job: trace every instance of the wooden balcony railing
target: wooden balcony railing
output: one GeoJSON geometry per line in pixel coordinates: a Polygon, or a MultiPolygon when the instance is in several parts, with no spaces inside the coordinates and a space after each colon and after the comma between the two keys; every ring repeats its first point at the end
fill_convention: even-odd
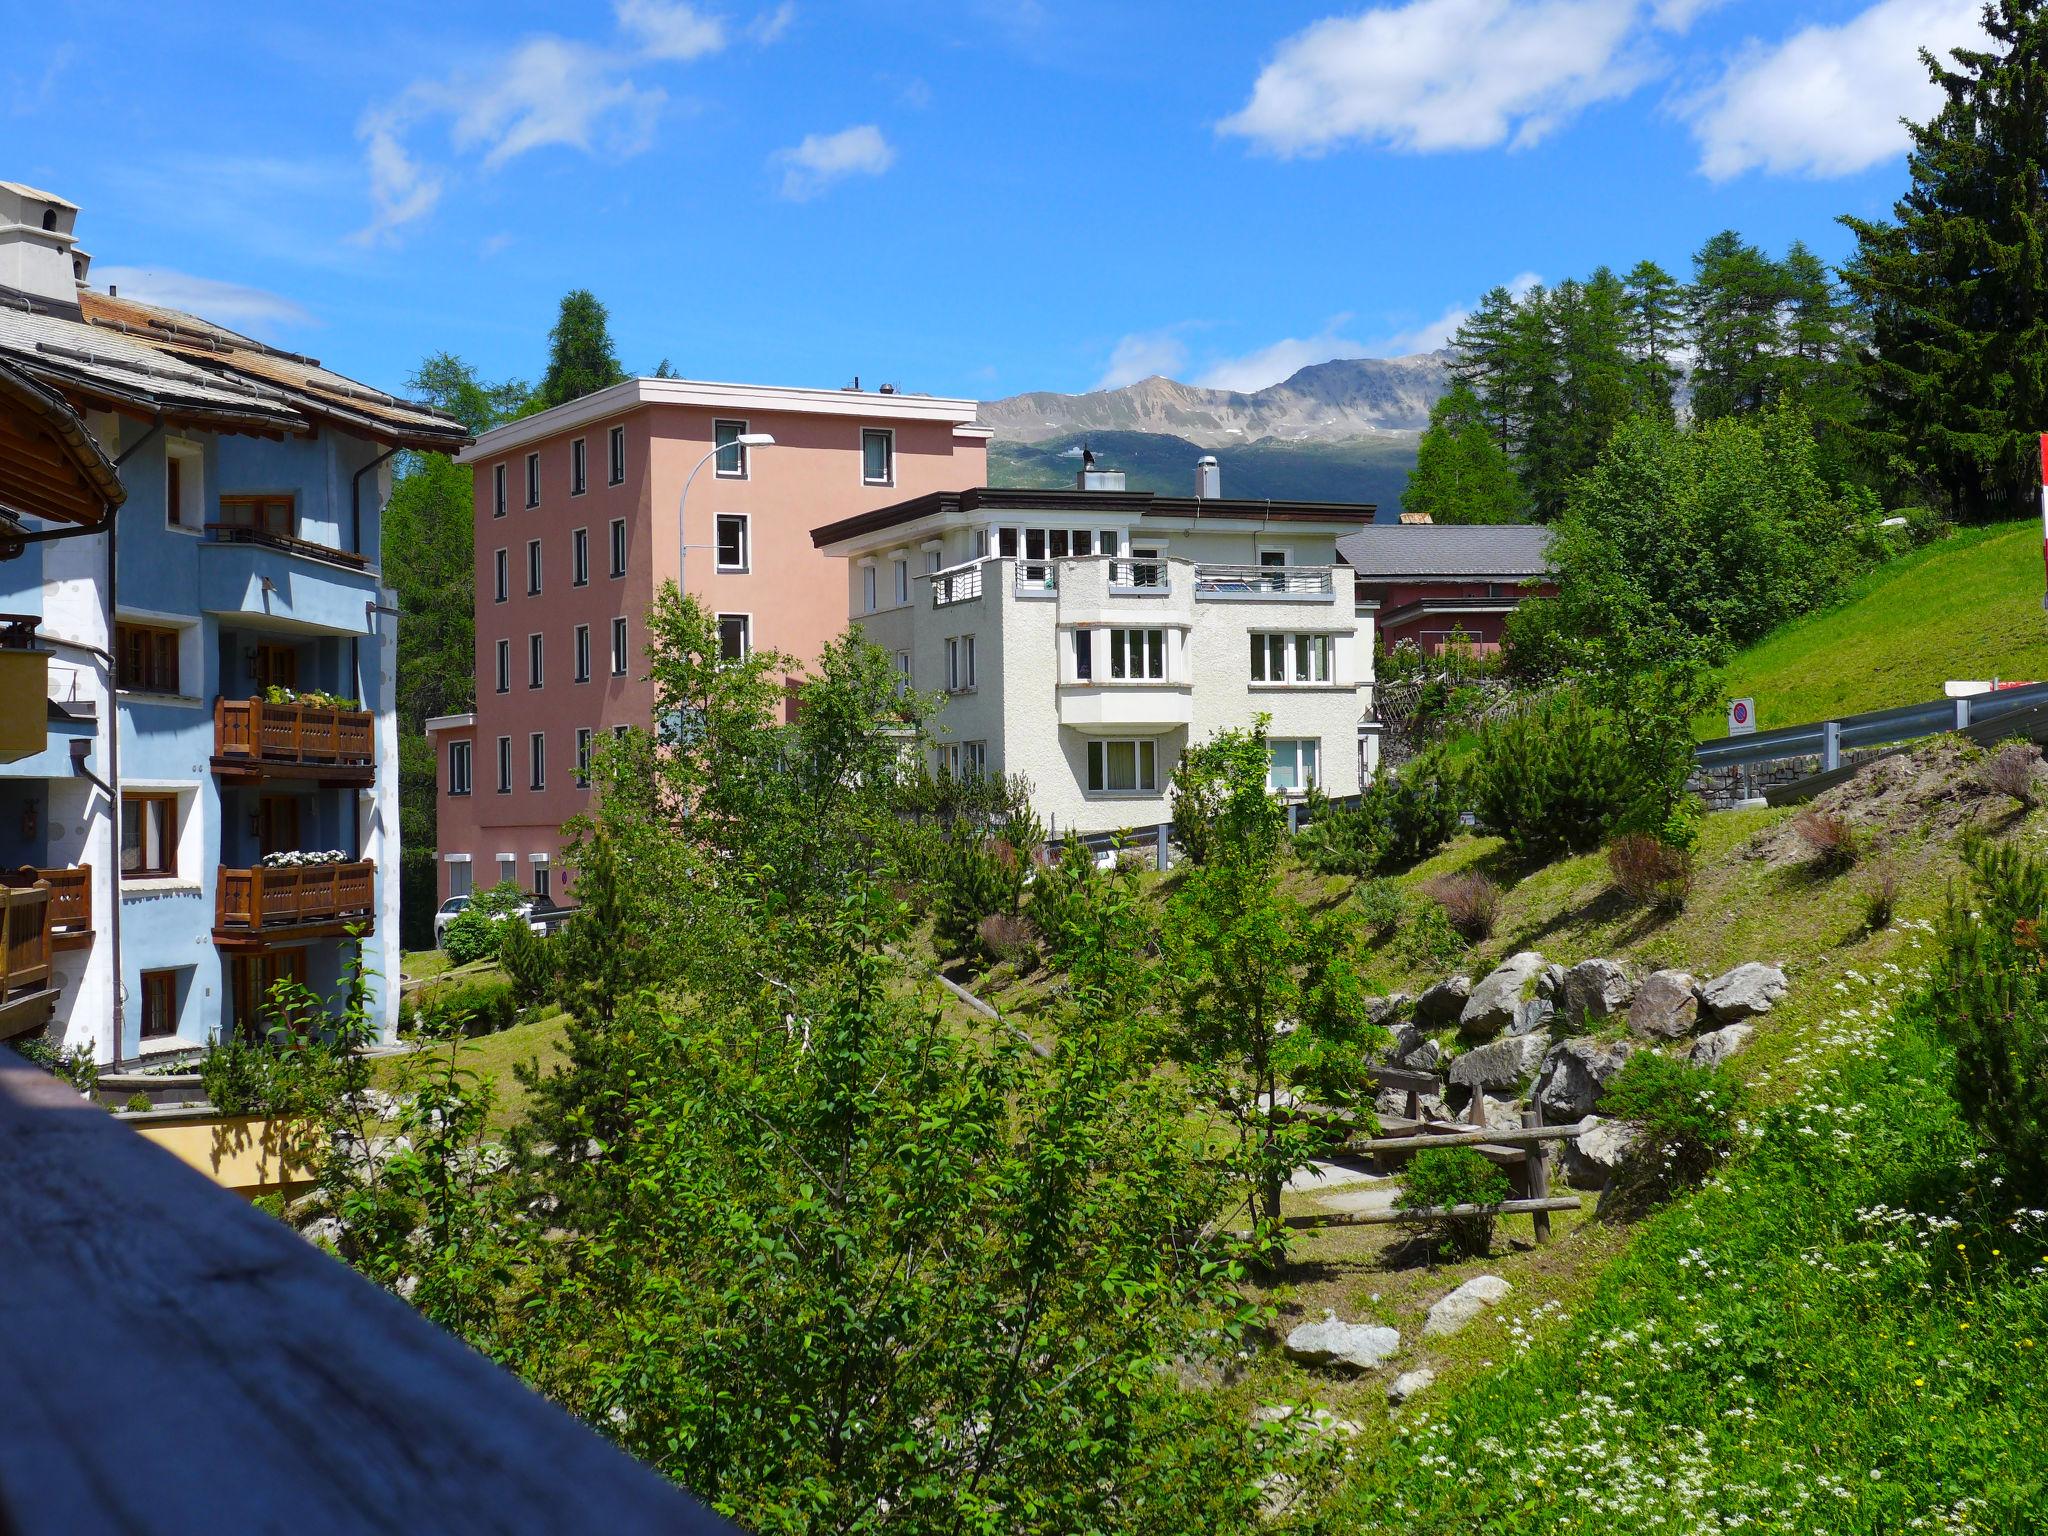
{"type": "Polygon", "coordinates": [[[0,1000],[19,992],[39,991],[49,985],[51,974],[51,891],[48,883],[40,880],[26,887],[0,886],[0,1000]]]}
{"type": "Polygon", "coordinates": [[[47,884],[49,891],[49,924],[53,941],[58,948],[68,947],[66,942],[89,938],[92,931],[91,866],[46,869],[24,866],[12,871],[0,871],[0,886],[17,890],[31,889],[39,882],[47,884]]]}
{"type": "Polygon", "coordinates": [[[374,913],[375,871],[371,861],[286,868],[218,869],[216,930],[245,930],[252,933],[325,924],[370,923],[374,913]]]}
{"type": "Polygon", "coordinates": [[[328,767],[372,768],[374,761],[373,717],[368,711],[339,709],[295,703],[277,705],[261,699],[233,700],[222,697],[215,700],[215,757],[222,759],[242,759],[253,765],[276,764],[328,767]]]}

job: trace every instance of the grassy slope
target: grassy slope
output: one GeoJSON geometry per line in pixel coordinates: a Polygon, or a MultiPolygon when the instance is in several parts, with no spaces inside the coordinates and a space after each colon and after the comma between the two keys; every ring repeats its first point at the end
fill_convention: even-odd
{"type": "MultiPolygon", "coordinates": [[[[514,1075],[513,1065],[537,1059],[543,1067],[556,1064],[568,1015],[554,1011],[466,1043],[462,1064],[490,1086],[495,1098],[491,1120],[501,1130],[523,1118],[528,1096],[514,1075]]],[[[407,983],[428,979],[473,980],[502,979],[502,973],[493,962],[481,961],[455,968],[439,950],[406,953],[402,967],[407,983]]],[[[388,1058],[377,1063],[380,1085],[388,1086],[397,1069],[395,1061],[388,1058]]]]}
{"type": "MultiPolygon", "coordinates": [[[[1728,696],[1755,696],[1761,728],[1769,729],[1852,713],[1937,699],[1950,678],[2048,679],[2048,617],[2042,610],[2043,570],[2040,527],[2031,521],[1969,530],[1888,563],[1859,580],[1839,605],[1785,625],[1736,658],[1723,677],[1728,696]]],[[[1722,735],[1726,719],[1718,711],[1697,722],[1701,736],[1722,735]]]]}

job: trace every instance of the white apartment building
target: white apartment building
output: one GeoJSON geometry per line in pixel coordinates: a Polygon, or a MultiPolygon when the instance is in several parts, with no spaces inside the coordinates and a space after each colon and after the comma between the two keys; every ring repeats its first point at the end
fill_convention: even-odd
{"type": "Polygon", "coordinates": [[[825,525],[812,534],[821,551],[848,559],[850,614],[871,641],[892,654],[907,686],[948,696],[934,729],[940,768],[1023,775],[1053,836],[1148,829],[1170,819],[1169,779],[1184,748],[1269,716],[1272,789],[1296,800],[1314,783],[1334,798],[1356,794],[1375,768],[1372,606],[1356,603],[1350,570],[1337,563],[1335,540],[1373,521],[1373,506],[1222,499],[1211,460],[1198,469],[1199,496],[1171,497],[1123,490],[1121,473],[1084,467],[1073,490],[976,489],[928,495],[825,525]]]}

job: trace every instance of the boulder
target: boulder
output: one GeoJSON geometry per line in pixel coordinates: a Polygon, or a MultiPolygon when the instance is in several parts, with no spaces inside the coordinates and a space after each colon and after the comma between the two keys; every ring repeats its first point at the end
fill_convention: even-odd
{"type": "Polygon", "coordinates": [[[1397,991],[1384,996],[1368,998],[1364,1005],[1367,1018],[1372,1024],[1391,1029],[1415,1000],[1409,993],[1397,991]]]}
{"type": "Polygon", "coordinates": [[[1552,963],[1545,966],[1537,981],[1537,997],[1547,1001],[1556,1002],[1559,998],[1567,976],[1566,968],[1556,963],[1552,963]]]}
{"type": "Polygon", "coordinates": [[[1459,1033],[1470,1039],[1491,1040],[1514,1024],[1517,1007],[1534,995],[1534,987],[1547,962],[1536,951],[1522,951],[1510,957],[1471,989],[1459,1017],[1459,1033]]]}
{"type": "Polygon", "coordinates": [[[1529,1035],[1507,1037],[1459,1056],[1450,1067],[1449,1080],[1453,1086],[1482,1090],[1518,1090],[1535,1072],[1543,1060],[1547,1044],[1541,1037],[1529,1035]]]}
{"type": "Polygon", "coordinates": [[[1390,1405],[1400,1405],[1432,1385],[1435,1380],[1435,1373],[1431,1368],[1424,1367],[1399,1374],[1388,1386],[1387,1395],[1390,1405]]]}
{"type": "Polygon", "coordinates": [[[1626,1009],[1634,995],[1634,986],[1626,971],[1617,963],[1602,957],[1580,961],[1565,973],[1561,1006],[1566,1019],[1575,1022],[1605,1019],[1626,1009]]]}
{"type": "Polygon", "coordinates": [[[1529,999],[1518,1005],[1509,1033],[1518,1036],[1548,1031],[1554,1021],[1556,1010],[1554,1003],[1548,999],[1539,997],[1529,999]]]}
{"type": "Polygon", "coordinates": [[[1724,1063],[1742,1050],[1754,1034],[1754,1027],[1745,1023],[1734,1023],[1701,1036],[1693,1043],[1688,1053],[1688,1060],[1695,1066],[1711,1068],[1724,1063]]]}
{"type": "Polygon", "coordinates": [[[1788,980],[1779,968],[1751,962],[1739,966],[1708,983],[1700,992],[1702,1006],[1715,1022],[1722,1024],[1734,1023],[1770,1011],[1773,1005],[1788,989],[1788,980]]]}
{"type": "Polygon", "coordinates": [[[1596,1189],[1604,1188],[1613,1176],[1639,1134],[1633,1127],[1623,1122],[1595,1119],[1576,1139],[1563,1142],[1563,1165],[1567,1179],[1577,1186],[1596,1189]]]}
{"type": "Polygon", "coordinates": [[[1495,1305],[1510,1293],[1512,1287],[1504,1280],[1494,1275],[1480,1275],[1464,1283],[1430,1308],[1422,1331],[1425,1336],[1445,1336],[1458,1332],[1483,1311],[1495,1305]]]}
{"type": "Polygon", "coordinates": [[[1412,1025],[1403,1027],[1395,1031],[1393,1043],[1387,1055],[1388,1064],[1403,1069],[1417,1071],[1436,1071],[1442,1063],[1443,1052],[1440,1044],[1412,1025]]]}
{"type": "Polygon", "coordinates": [[[1416,1001],[1413,1018],[1418,1027],[1426,1031],[1434,1031],[1450,1027],[1458,1022],[1471,990],[1471,979],[1462,975],[1454,975],[1436,983],[1424,991],[1416,1001]]]}
{"type": "Polygon", "coordinates": [[[1401,1348],[1398,1330],[1383,1325],[1346,1323],[1327,1310],[1321,1322],[1298,1326],[1287,1335],[1284,1348],[1290,1357],[1307,1365],[1340,1366],[1363,1370],[1376,1369],[1401,1348]]]}
{"type": "MultiPolygon", "coordinates": [[[[1382,1119],[1406,1118],[1408,1091],[1400,1089],[1385,1089],[1376,1096],[1375,1111],[1382,1119]]],[[[1417,1115],[1422,1120],[1440,1119],[1449,1117],[1440,1094],[1422,1093],[1417,1096],[1417,1115]]]]}
{"type": "Polygon", "coordinates": [[[331,1216],[322,1216],[308,1223],[300,1229],[300,1235],[317,1247],[338,1252],[345,1228],[338,1218],[331,1216]]]}
{"type": "Polygon", "coordinates": [[[1361,1432],[1361,1426],[1353,1421],[1343,1419],[1320,1407],[1304,1409],[1300,1404],[1267,1404],[1254,1409],[1252,1418],[1255,1423],[1270,1424],[1285,1424],[1291,1429],[1310,1434],[1338,1435],[1349,1438],[1361,1432]]]}
{"type": "MultiPolygon", "coordinates": [[[[1520,1129],[1522,1125],[1522,1107],[1519,1101],[1486,1095],[1483,1099],[1484,1127],[1490,1130],[1509,1130],[1520,1129]]],[[[1465,1119],[1469,1122],[1469,1100],[1465,1119]]]]}
{"type": "Polygon", "coordinates": [[[1607,1083],[1633,1054],[1634,1047],[1627,1040],[1601,1041],[1581,1037],[1566,1040],[1551,1048],[1542,1061],[1533,1092],[1547,1125],[1575,1123],[1597,1108],[1607,1083]]]}
{"type": "Polygon", "coordinates": [[[1647,977],[1637,991],[1629,1009],[1628,1024],[1631,1031],[1639,1036],[1668,1040],[1682,1039],[1691,1034],[1697,1021],[1699,1002],[1693,977],[1683,971],[1659,970],[1647,977]]]}

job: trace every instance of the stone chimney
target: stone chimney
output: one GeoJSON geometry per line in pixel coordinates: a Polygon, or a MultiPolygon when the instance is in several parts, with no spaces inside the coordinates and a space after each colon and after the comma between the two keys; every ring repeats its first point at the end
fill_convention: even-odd
{"type": "Polygon", "coordinates": [[[65,305],[77,304],[77,288],[84,280],[90,257],[76,248],[74,229],[78,206],[52,194],[17,183],[0,181],[0,286],[65,305]]]}

